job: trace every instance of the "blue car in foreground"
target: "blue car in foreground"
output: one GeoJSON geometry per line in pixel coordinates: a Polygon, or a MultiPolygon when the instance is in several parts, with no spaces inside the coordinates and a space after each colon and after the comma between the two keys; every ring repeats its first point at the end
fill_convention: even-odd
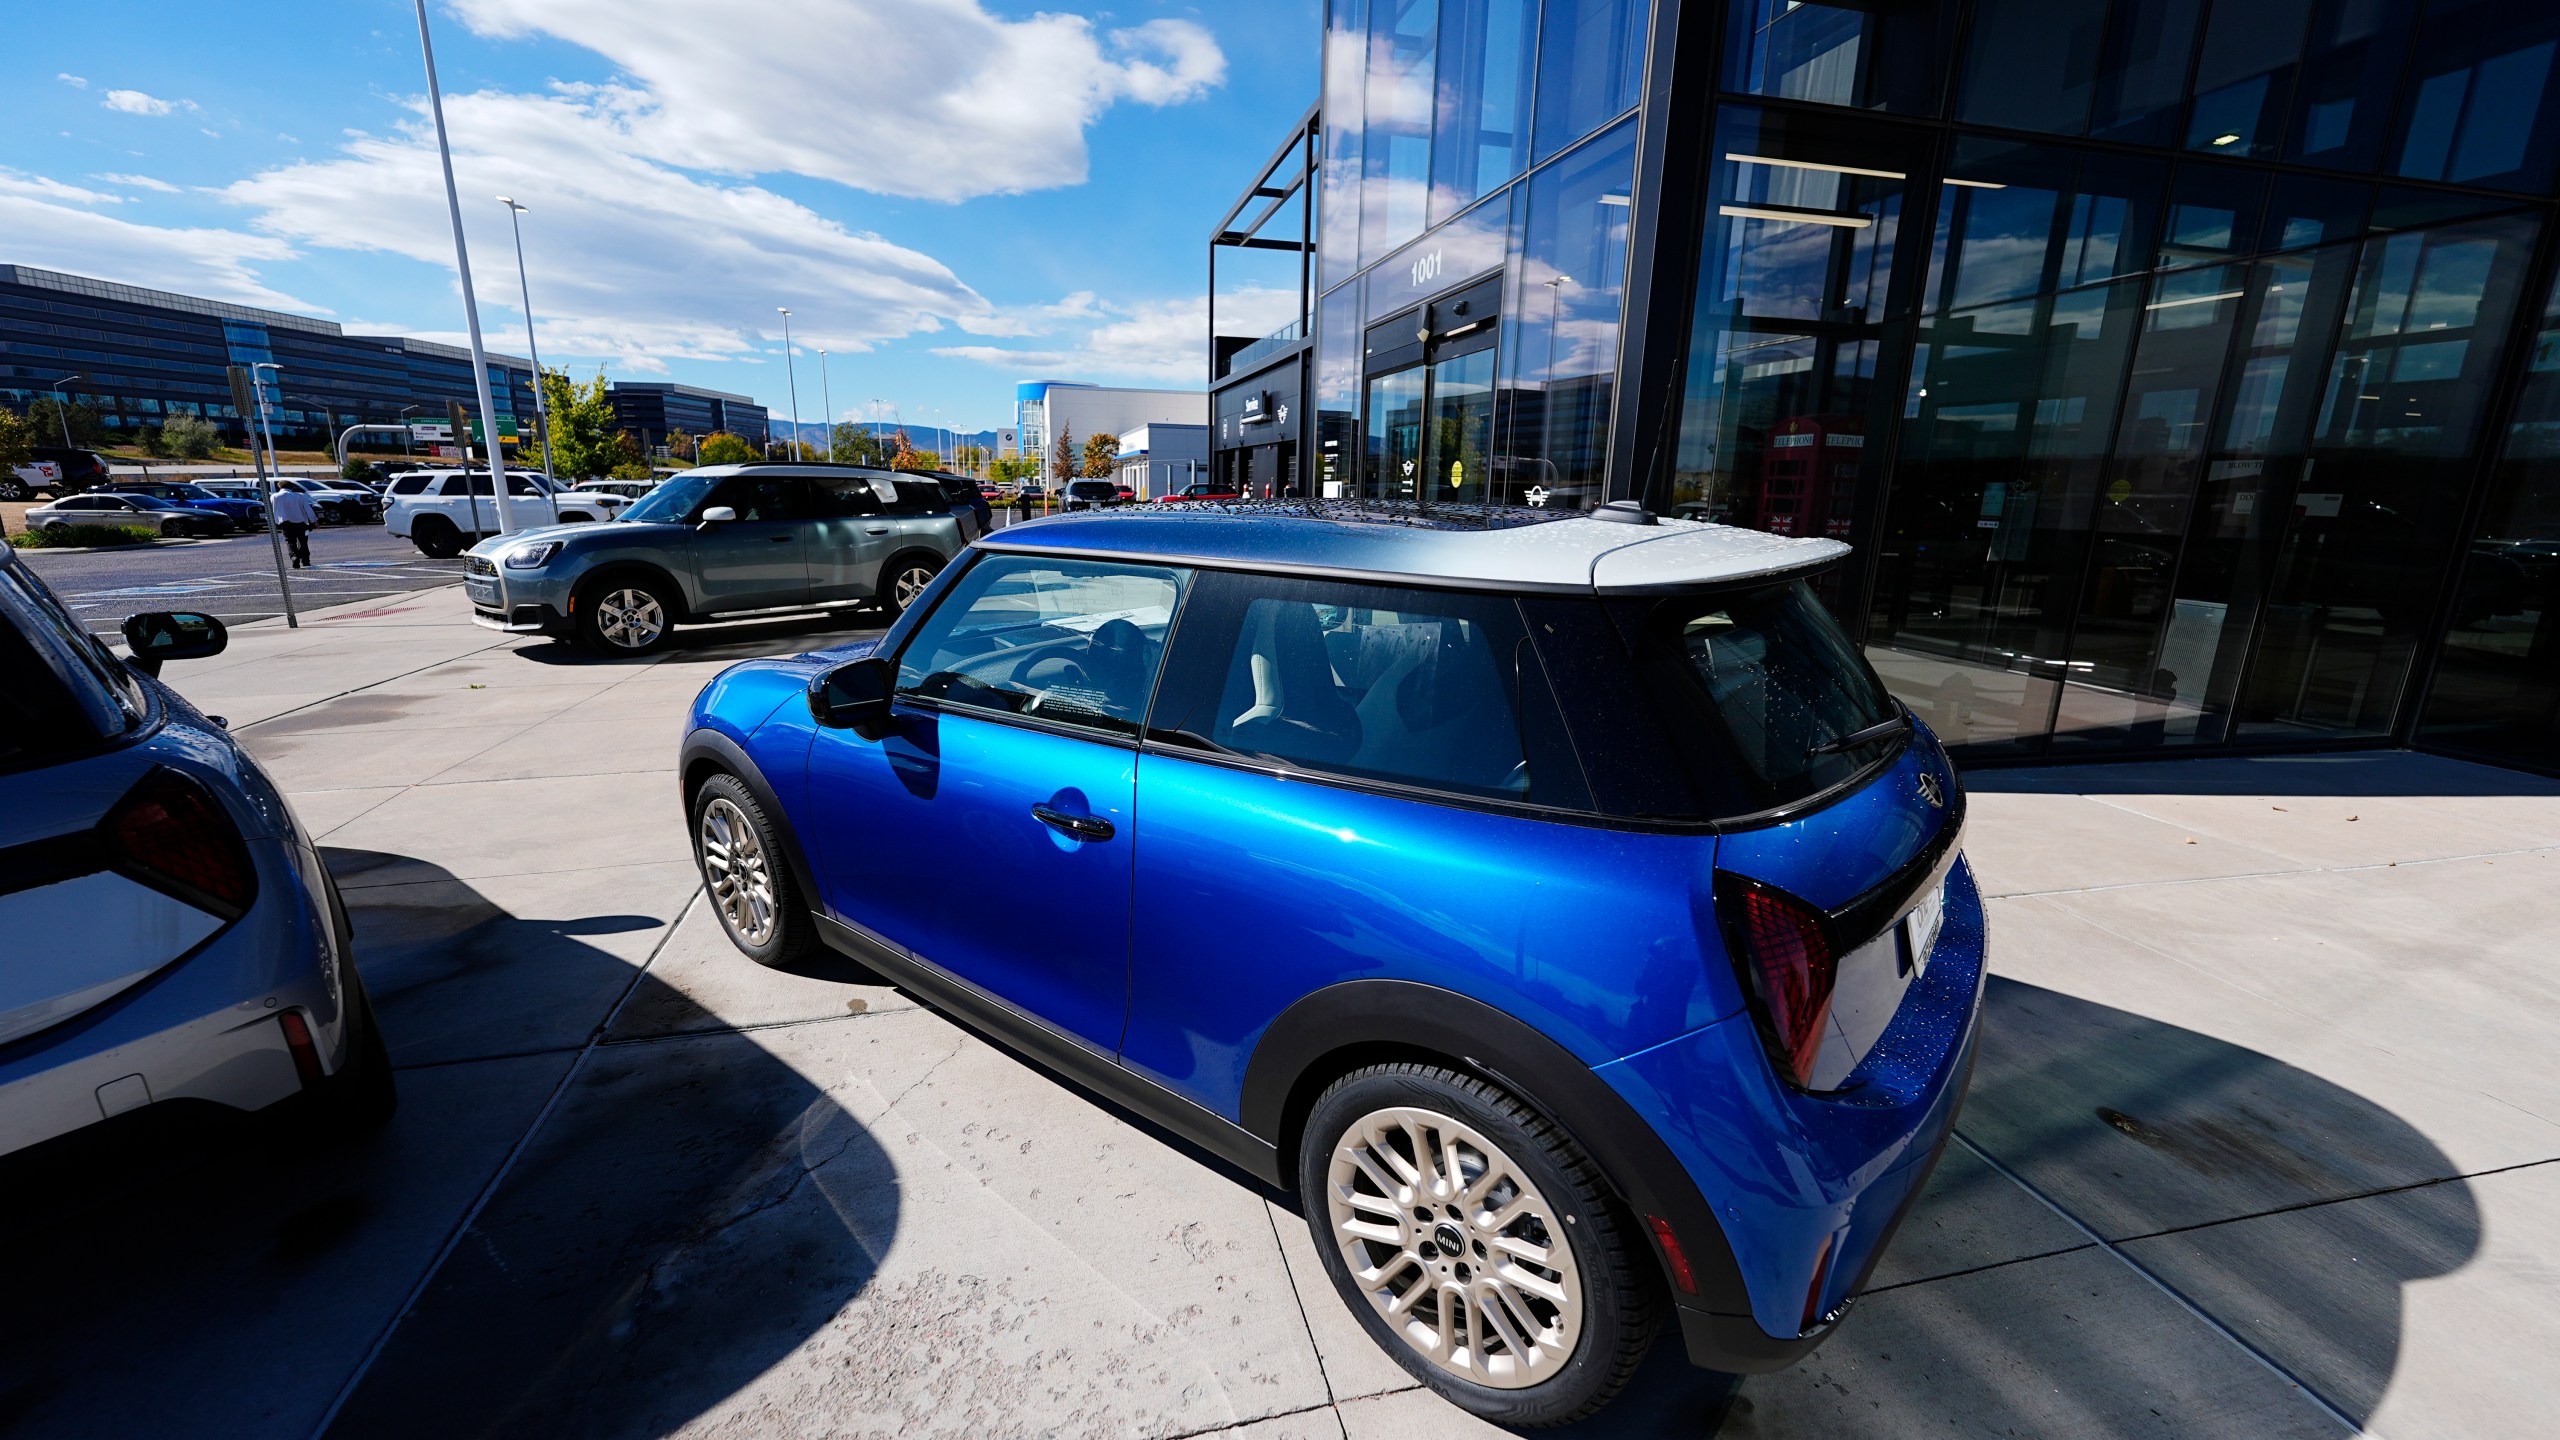
{"type": "Polygon", "coordinates": [[[1675,1321],[1693,1363],[1727,1372],[1781,1369],[1831,1335],[1945,1145],[1972,1061],[1985,966],[1983,907],[1959,848],[1964,801],[1941,745],[1887,693],[1810,588],[1847,547],[1659,518],[1623,503],[1577,517],[1504,510],[1432,518],[1311,505],[1101,513],[1014,526],[973,544],[878,642],[730,668],[700,694],[683,741],[680,783],[701,869],[733,943],[766,964],[830,947],[1263,1180],[1295,1190],[1337,1290],[1375,1339],[1417,1378],[1476,1415],[1515,1425],[1555,1424],[1594,1412],[1628,1380],[1661,1324],[1675,1321]]]}

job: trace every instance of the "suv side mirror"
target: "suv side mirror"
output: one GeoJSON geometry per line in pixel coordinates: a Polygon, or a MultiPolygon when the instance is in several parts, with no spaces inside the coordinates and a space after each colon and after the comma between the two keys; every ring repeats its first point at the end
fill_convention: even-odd
{"type": "Polygon", "coordinates": [[[699,524],[704,527],[733,522],[738,518],[733,507],[723,506],[714,506],[703,511],[699,517],[699,524]]]}
{"type": "Polygon", "coordinates": [[[192,612],[147,612],[126,618],[121,627],[136,669],[156,679],[165,661],[205,658],[223,653],[227,646],[227,629],[216,616],[192,612]]]}
{"type": "Polygon", "coordinates": [[[812,680],[806,696],[812,717],[823,727],[856,730],[871,739],[870,732],[886,723],[890,717],[897,670],[886,657],[871,656],[846,663],[812,680]]]}

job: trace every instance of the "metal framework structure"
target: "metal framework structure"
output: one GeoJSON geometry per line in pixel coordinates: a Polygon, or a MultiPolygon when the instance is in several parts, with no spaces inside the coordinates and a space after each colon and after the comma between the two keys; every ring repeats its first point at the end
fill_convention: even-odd
{"type": "Polygon", "coordinates": [[[1298,339],[1304,340],[1310,331],[1313,310],[1314,200],[1312,186],[1319,158],[1321,104],[1311,106],[1212,231],[1209,254],[1208,320],[1211,387],[1225,377],[1231,353],[1223,350],[1217,320],[1219,252],[1223,249],[1270,250],[1299,255],[1298,339]],[[1295,237],[1276,237],[1262,233],[1294,199],[1299,201],[1295,237]],[[1259,204],[1259,212],[1245,218],[1259,204]]]}

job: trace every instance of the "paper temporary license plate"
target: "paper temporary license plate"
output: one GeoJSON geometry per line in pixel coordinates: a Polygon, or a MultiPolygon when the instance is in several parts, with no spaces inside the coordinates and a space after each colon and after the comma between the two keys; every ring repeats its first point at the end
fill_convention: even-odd
{"type": "Polygon", "coordinates": [[[1939,887],[1933,888],[1904,920],[1914,977],[1925,973],[1943,924],[1945,887],[1943,881],[1939,887]]]}

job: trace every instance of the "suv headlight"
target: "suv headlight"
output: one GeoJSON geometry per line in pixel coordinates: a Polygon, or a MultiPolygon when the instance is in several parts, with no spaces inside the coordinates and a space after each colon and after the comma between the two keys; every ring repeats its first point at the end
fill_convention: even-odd
{"type": "Polygon", "coordinates": [[[535,569],[547,563],[563,549],[561,541],[552,540],[539,542],[519,547],[509,552],[504,561],[505,567],[515,569],[535,569]]]}

